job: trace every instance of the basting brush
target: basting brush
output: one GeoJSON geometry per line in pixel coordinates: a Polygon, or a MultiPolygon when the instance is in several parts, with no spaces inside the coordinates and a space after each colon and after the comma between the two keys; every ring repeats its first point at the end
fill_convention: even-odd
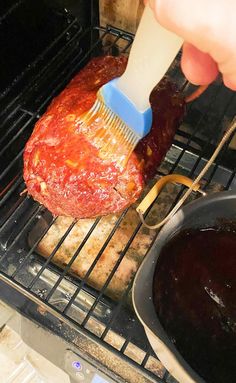
{"type": "Polygon", "coordinates": [[[152,123],[152,113],[149,101],[149,96],[153,88],[162,78],[171,64],[179,50],[183,42],[181,38],[166,30],[158,24],[149,6],[146,6],[143,13],[130,53],[126,70],[122,76],[111,81],[100,88],[97,94],[97,98],[92,108],[81,116],[80,121],[80,129],[85,131],[89,138],[93,139],[93,144],[99,149],[99,153],[102,157],[116,162],[120,167],[124,167],[138,142],[150,131],[152,123]]]}

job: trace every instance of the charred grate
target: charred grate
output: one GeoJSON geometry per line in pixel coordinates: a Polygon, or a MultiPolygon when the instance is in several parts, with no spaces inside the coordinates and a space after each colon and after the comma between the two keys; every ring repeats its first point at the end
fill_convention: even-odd
{"type": "MultiPolygon", "coordinates": [[[[103,223],[103,218],[91,221],[80,242],[63,269],[53,264],[54,257],[78,224],[76,220],[70,221],[47,259],[41,257],[38,253],[37,248],[42,239],[57,221],[46,210],[24,194],[24,185],[22,177],[22,157],[23,149],[35,123],[50,101],[66,84],[73,75],[94,55],[127,53],[132,43],[132,35],[111,27],[101,28],[96,27],[83,32],[74,18],[61,30],[51,43],[33,61],[2,94],[1,101],[3,107],[1,116],[0,165],[0,273],[13,286],[21,288],[22,293],[45,304],[70,323],[81,329],[98,342],[124,358],[151,381],[171,381],[169,375],[154,355],[148,344],[142,328],[134,314],[130,302],[130,293],[135,272],[131,276],[126,286],[117,299],[111,298],[107,292],[111,283],[123,263],[134,249],[133,245],[139,236],[147,234],[139,221],[135,222],[101,288],[97,290],[89,284],[90,277],[104,253],[109,247],[122,226],[132,212],[132,208],[128,209],[114,219],[96,255],[84,274],[83,278],[75,278],[70,272],[73,266],[94,234],[103,223]]],[[[163,163],[157,171],[158,176],[176,171],[192,177],[198,173],[214,149],[219,138],[233,117],[236,103],[235,94],[222,86],[221,82],[216,82],[207,90],[206,94],[189,106],[185,120],[178,130],[174,142],[163,163]]],[[[234,188],[236,183],[235,151],[227,146],[223,151],[205,178],[203,187],[210,191],[234,188]]],[[[171,208],[179,198],[184,189],[178,187],[168,188],[168,202],[163,192],[148,212],[150,220],[159,210],[162,215],[171,208]]],[[[178,70],[178,59],[170,71],[170,76],[184,89],[188,86],[178,70]]],[[[156,236],[152,235],[143,256],[156,236]]]]}

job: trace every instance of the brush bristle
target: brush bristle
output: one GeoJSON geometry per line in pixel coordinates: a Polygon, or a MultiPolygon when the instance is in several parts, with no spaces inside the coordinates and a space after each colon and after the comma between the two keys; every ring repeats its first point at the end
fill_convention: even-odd
{"type": "Polygon", "coordinates": [[[85,132],[88,138],[92,140],[93,144],[99,149],[99,153],[101,157],[115,162],[118,166],[123,167],[125,166],[129,158],[140,138],[132,129],[128,126],[101,100],[98,98],[91,109],[80,117],[80,130],[85,132]]]}

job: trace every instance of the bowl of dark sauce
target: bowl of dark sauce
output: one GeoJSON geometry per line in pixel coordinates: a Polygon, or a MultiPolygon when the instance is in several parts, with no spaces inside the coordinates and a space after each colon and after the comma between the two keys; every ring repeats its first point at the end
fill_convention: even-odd
{"type": "Polygon", "coordinates": [[[181,209],[165,226],[159,234],[140,268],[134,281],[133,296],[133,301],[136,312],[144,327],[149,340],[154,351],[165,366],[179,382],[184,383],[200,382],[211,383],[229,383],[236,382],[236,192],[221,192],[199,199],[181,209]]]}

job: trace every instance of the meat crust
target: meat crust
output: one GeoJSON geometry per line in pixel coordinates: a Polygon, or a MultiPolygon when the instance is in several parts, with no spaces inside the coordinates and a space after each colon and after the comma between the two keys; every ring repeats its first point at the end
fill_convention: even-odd
{"type": "Polygon", "coordinates": [[[55,215],[71,216],[77,218],[89,218],[118,212],[135,202],[140,195],[147,180],[154,175],[157,167],[170,146],[177,128],[184,113],[184,101],[181,95],[166,78],[151,93],[150,100],[153,112],[153,122],[151,131],[139,144],[131,156],[123,172],[114,162],[106,160],[99,156],[98,150],[93,143],[79,128],[79,116],[90,108],[94,103],[98,89],[104,84],[114,78],[119,76],[124,72],[127,62],[125,57],[104,56],[92,59],[71,81],[62,93],[53,100],[45,113],[38,121],[24,151],[24,177],[28,192],[33,198],[45,206],[55,215]]]}

